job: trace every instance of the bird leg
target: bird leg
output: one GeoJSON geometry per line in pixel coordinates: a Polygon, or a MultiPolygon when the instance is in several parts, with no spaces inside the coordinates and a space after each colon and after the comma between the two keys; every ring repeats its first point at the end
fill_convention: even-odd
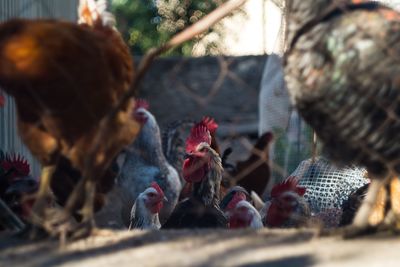
{"type": "Polygon", "coordinates": [[[32,208],[30,219],[32,223],[32,227],[28,227],[26,233],[23,233],[23,236],[28,235],[30,239],[35,239],[43,236],[44,233],[42,228],[46,228],[45,224],[46,220],[46,210],[48,205],[48,201],[52,196],[50,188],[50,182],[55,170],[55,165],[50,165],[42,168],[40,179],[39,189],[35,196],[36,200],[32,208]]]}
{"type": "Polygon", "coordinates": [[[67,235],[74,239],[85,237],[89,235],[93,229],[94,225],[94,213],[93,208],[94,204],[95,192],[96,189],[94,181],[85,177],[81,179],[75,187],[68,199],[67,203],[62,213],[55,217],[56,232],[60,235],[61,243],[65,243],[67,235]],[[71,220],[72,216],[71,215],[80,207],[82,196],[84,196],[84,202],[81,211],[83,217],[81,223],[73,224],[71,220]]]}
{"type": "Polygon", "coordinates": [[[48,199],[52,196],[51,193],[50,186],[51,178],[55,170],[55,165],[50,165],[52,166],[46,166],[42,168],[42,172],[41,173],[39,189],[36,195],[36,200],[32,209],[32,213],[31,218],[32,222],[37,225],[43,225],[43,223],[45,219],[45,211],[48,204],[48,199]]]}
{"type": "Polygon", "coordinates": [[[375,225],[371,225],[370,221],[370,217],[374,210],[374,208],[378,199],[378,195],[381,189],[385,189],[385,185],[389,179],[385,178],[386,179],[371,179],[371,184],[370,182],[369,188],[365,197],[353,220],[352,226],[345,227],[343,233],[345,238],[352,238],[368,234],[374,233],[379,230],[380,224],[375,225]]]}
{"type": "Polygon", "coordinates": [[[385,183],[387,179],[383,180],[373,179],[371,182],[367,192],[366,196],[356,214],[353,221],[353,226],[357,227],[358,228],[364,228],[368,226],[369,224],[369,217],[371,213],[376,202],[379,191],[385,183]]]}
{"type": "Polygon", "coordinates": [[[85,183],[84,184],[84,189],[85,201],[81,210],[81,213],[83,217],[79,228],[74,234],[74,238],[78,238],[83,237],[90,235],[92,231],[95,227],[94,218],[94,204],[96,189],[96,185],[93,179],[87,179],[85,183]]]}
{"type": "Polygon", "coordinates": [[[82,177],[76,185],[70,195],[64,208],[60,209],[52,209],[47,215],[48,219],[44,222],[45,228],[51,235],[59,237],[61,246],[66,244],[67,239],[76,239],[88,236],[92,232],[94,222],[93,207],[95,192],[95,184],[93,180],[82,177]],[[85,201],[81,211],[83,218],[82,222],[78,223],[72,216],[81,205],[83,197],[85,201]]]}
{"type": "Polygon", "coordinates": [[[390,230],[398,233],[400,229],[400,200],[399,196],[400,190],[400,181],[398,177],[394,176],[390,181],[387,192],[389,196],[387,197],[389,198],[388,205],[390,207],[387,207],[388,211],[385,217],[381,228],[384,230],[390,230]]]}

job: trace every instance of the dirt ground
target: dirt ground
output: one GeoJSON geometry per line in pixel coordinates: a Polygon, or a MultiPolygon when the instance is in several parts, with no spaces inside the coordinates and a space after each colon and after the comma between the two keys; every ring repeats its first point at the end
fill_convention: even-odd
{"type": "Polygon", "coordinates": [[[0,266],[12,267],[17,266],[23,267],[68,266],[102,267],[147,266],[257,266],[291,267],[306,266],[322,266],[326,267],[337,266],[373,266],[396,267],[400,266],[400,238],[395,236],[381,235],[353,240],[344,240],[338,237],[317,237],[315,231],[309,230],[272,230],[264,229],[259,231],[247,230],[236,231],[230,230],[214,230],[150,231],[100,231],[95,236],[82,240],[70,243],[65,248],[60,248],[57,241],[45,241],[33,243],[28,243],[3,234],[0,238],[0,266]]]}

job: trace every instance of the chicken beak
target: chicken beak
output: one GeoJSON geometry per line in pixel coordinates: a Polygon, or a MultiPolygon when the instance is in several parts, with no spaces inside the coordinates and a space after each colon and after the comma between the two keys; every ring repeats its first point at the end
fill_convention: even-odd
{"type": "Polygon", "coordinates": [[[168,202],[168,199],[165,195],[163,198],[164,202],[168,202]]]}

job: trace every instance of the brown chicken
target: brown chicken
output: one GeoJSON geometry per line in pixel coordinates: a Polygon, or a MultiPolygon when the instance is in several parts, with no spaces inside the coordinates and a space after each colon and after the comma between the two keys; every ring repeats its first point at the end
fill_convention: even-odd
{"type": "Polygon", "coordinates": [[[102,196],[111,189],[114,182],[114,176],[109,166],[116,155],[125,145],[132,143],[139,129],[138,123],[132,118],[131,111],[133,103],[126,104],[111,120],[106,120],[106,116],[117,104],[122,95],[127,91],[132,81],[133,73],[133,63],[127,46],[113,26],[114,18],[106,9],[106,1],[81,0],[79,8],[79,24],[54,20],[39,20],[13,19],[0,24],[0,85],[6,93],[14,97],[17,107],[19,132],[23,140],[31,151],[40,161],[43,166],[40,188],[34,210],[33,221],[51,232],[57,231],[54,224],[45,224],[45,222],[55,222],[62,225],[73,213],[78,218],[77,212],[80,208],[83,222],[92,222],[94,202],[101,206],[102,196]],[[46,200],[50,191],[50,184],[57,201],[66,208],[60,217],[45,218],[46,200]],[[92,157],[91,153],[99,128],[107,122],[108,135],[103,139],[92,157]]]}

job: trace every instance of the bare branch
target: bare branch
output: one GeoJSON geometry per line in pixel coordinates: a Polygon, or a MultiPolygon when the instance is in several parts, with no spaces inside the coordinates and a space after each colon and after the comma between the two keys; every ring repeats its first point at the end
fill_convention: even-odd
{"type": "Polygon", "coordinates": [[[209,14],[204,17],[189,27],[173,36],[172,39],[165,44],[157,48],[150,49],[145,55],[141,61],[138,68],[133,80],[132,84],[129,89],[109,116],[115,116],[118,112],[126,103],[129,99],[135,95],[136,90],[138,86],[154,59],[163,53],[189,40],[202,33],[228,15],[234,10],[238,8],[248,0],[230,0],[217,8],[209,14]]]}

